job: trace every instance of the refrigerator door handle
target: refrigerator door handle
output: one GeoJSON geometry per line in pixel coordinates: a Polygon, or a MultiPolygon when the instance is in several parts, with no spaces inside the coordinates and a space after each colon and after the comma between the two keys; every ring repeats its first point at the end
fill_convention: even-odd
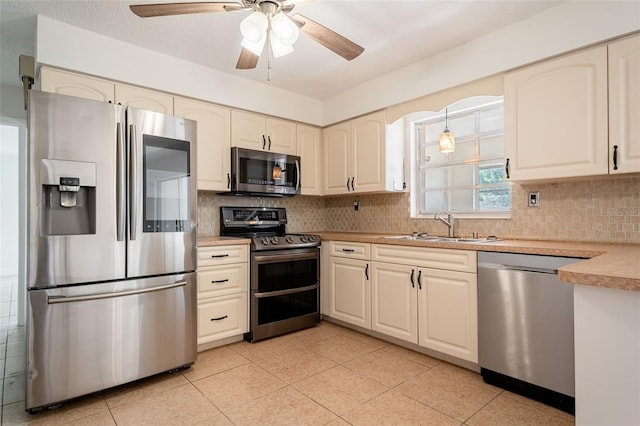
{"type": "Polygon", "coordinates": [[[170,284],[148,288],[138,289],[119,292],[102,293],[73,296],[48,296],[47,301],[48,304],[53,304],[77,302],[111,298],[142,294],[166,290],[179,287],[183,287],[187,285],[187,282],[183,280],[170,284]]]}
{"type": "Polygon", "coordinates": [[[125,186],[126,174],[126,153],[124,143],[124,137],[122,125],[121,123],[117,123],[116,136],[117,134],[116,171],[116,192],[117,202],[116,223],[117,241],[123,241],[125,237],[125,233],[126,201],[126,190],[125,186]]]}
{"type": "Polygon", "coordinates": [[[129,240],[136,240],[138,229],[137,231],[138,208],[138,183],[137,179],[138,171],[137,167],[138,163],[137,140],[136,129],[135,125],[130,125],[129,128],[130,152],[129,167],[129,181],[130,185],[129,189],[130,201],[129,199],[130,211],[130,227],[129,240]]]}

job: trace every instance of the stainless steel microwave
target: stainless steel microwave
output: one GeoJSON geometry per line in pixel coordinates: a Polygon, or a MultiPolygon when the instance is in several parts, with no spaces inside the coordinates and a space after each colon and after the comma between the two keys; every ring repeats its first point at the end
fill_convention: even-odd
{"type": "Polygon", "coordinates": [[[230,188],[232,193],[262,196],[291,196],[300,194],[300,179],[301,175],[300,164],[300,157],[287,154],[281,154],[269,151],[262,151],[231,147],[231,183],[230,188]]]}

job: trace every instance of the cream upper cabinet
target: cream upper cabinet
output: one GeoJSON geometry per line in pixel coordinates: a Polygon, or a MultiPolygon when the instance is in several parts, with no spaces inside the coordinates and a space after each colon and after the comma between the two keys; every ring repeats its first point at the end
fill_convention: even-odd
{"type": "Polygon", "coordinates": [[[233,110],[231,114],[231,146],[235,146],[255,150],[267,150],[279,153],[296,155],[297,149],[296,124],[290,121],[268,117],[258,114],[237,110],[233,110]]]}
{"type": "Polygon", "coordinates": [[[123,105],[145,110],[157,112],[170,115],[174,115],[173,100],[173,96],[164,93],[129,85],[120,84],[116,84],[115,89],[115,97],[116,103],[123,105]]]}
{"type": "Polygon", "coordinates": [[[301,165],[301,195],[323,195],[322,172],[322,158],[321,129],[311,126],[298,124],[297,129],[297,153],[300,157],[301,165]]]}
{"type": "Polygon", "coordinates": [[[514,181],[597,175],[608,173],[607,147],[608,135],[607,100],[607,47],[603,46],[568,55],[509,73],[505,77],[505,154],[508,178],[514,181]]]}
{"type": "Polygon", "coordinates": [[[386,114],[383,110],[345,122],[324,128],[324,158],[325,166],[324,191],[325,195],[338,194],[385,191],[386,187],[385,176],[385,137],[386,125],[385,120],[386,114]]]}
{"type": "Polygon", "coordinates": [[[640,172],[640,34],[636,36],[618,41],[609,45],[608,58],[609,64],[609,173],[625,173],[640,172]]]}
{"type": "Polygon", "coordinates": [[[220,191],[230,190],[230,109],[204,102],[176,97],[174,101],[174,111],[176,115],[197,121],[197,150],[198,154],[197,173],[198,181],[197,190],[220,191]]]}
{"type": "Polygon", "coordinates": [[[112,82],[65,71],[42,67],[40,73],[41,90],[47,92],[71,96],[100,101],[111,102],[113,103],[115,98],[115,84],[112,82]]]}
{"type": "Polygon", "coordinates": [[[372,192],[385,190],[385,143],[386,111],[381,111],[352,120],[352,180],[351,187],[356,192],[372,192]]]}
{"type": "Polygon", "coordinates": [[[351,122],[349,121],[328,127],[323,130],[324,170],[324,195],[342,194],[350,191],[349,185],[351,178],[350,172],[351,134],[351,122]]]}

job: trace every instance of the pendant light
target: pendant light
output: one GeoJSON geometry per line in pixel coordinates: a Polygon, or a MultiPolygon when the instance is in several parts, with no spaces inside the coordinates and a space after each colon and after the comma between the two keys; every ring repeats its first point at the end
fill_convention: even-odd
{"type": "Polygon", "coordinates": [[[452,153],[455,149],[455,133],[448,130],[448,108],[445,108],[445,127],[444,131],[440,134],[439,139],[439,151],[442,153],[452,153]]]}

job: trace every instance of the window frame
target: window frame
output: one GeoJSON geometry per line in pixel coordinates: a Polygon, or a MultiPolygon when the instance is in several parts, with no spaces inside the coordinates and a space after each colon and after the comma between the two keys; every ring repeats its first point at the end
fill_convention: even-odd
{"type": "MultiPolygon", "coordinates": [[[[454,161],[448,161],[432,166],[433,170],[451,168],[452,166],[469,165],[473,167],[473,181],[466,185],[460,185],[452,186],[448,184],[442,187],[447,198],[446,207],[459,218],[496,219],[510,218],[512,214],[512,184],[506,180],[498,185],[504,190],[508,191],[510,199],[510,208],[502,210],[478,210],[483,189],[496,187],[496,185],[480,183],[480,173],[482,169],[498,167],[504,169],[505,154],[480,158],[478,151],[482,140],[491,137],[504,136],[504,129],[489,131],[482,133],[478,132],[478,122],[477,117],[475,125],[476,130],[474,134],[460,138],[456,137],[456,144],[474,142],[475,157],[454,161]],[[473,211],[468,210],[464,211],[451,208],[451,190],[473,190],[473,211]]],[[[420,156],[422,151],[421,142],[424,136],[418,134],[418,127],[424,122],[441,122],[444,130],[445,108],[437,112],[427,111],[411,114],[405,117],[405,131],[411,136],[407,139],[411,177],[410,214],[412,218],[431,218],[439,211],[433,210],[420,211],[424,202],[425,189],[421,184],[426,166],[421,167],[420,156]]],[[[456,118],[470,113],[477,114],[479,110],[491,110],[497,104],[504,104],[503,96],[474,96],[455,102],[448,106],[449,121],[456,118]],[[463,106],[471,102],[479,102],[472,106],[463,106]]]]}

